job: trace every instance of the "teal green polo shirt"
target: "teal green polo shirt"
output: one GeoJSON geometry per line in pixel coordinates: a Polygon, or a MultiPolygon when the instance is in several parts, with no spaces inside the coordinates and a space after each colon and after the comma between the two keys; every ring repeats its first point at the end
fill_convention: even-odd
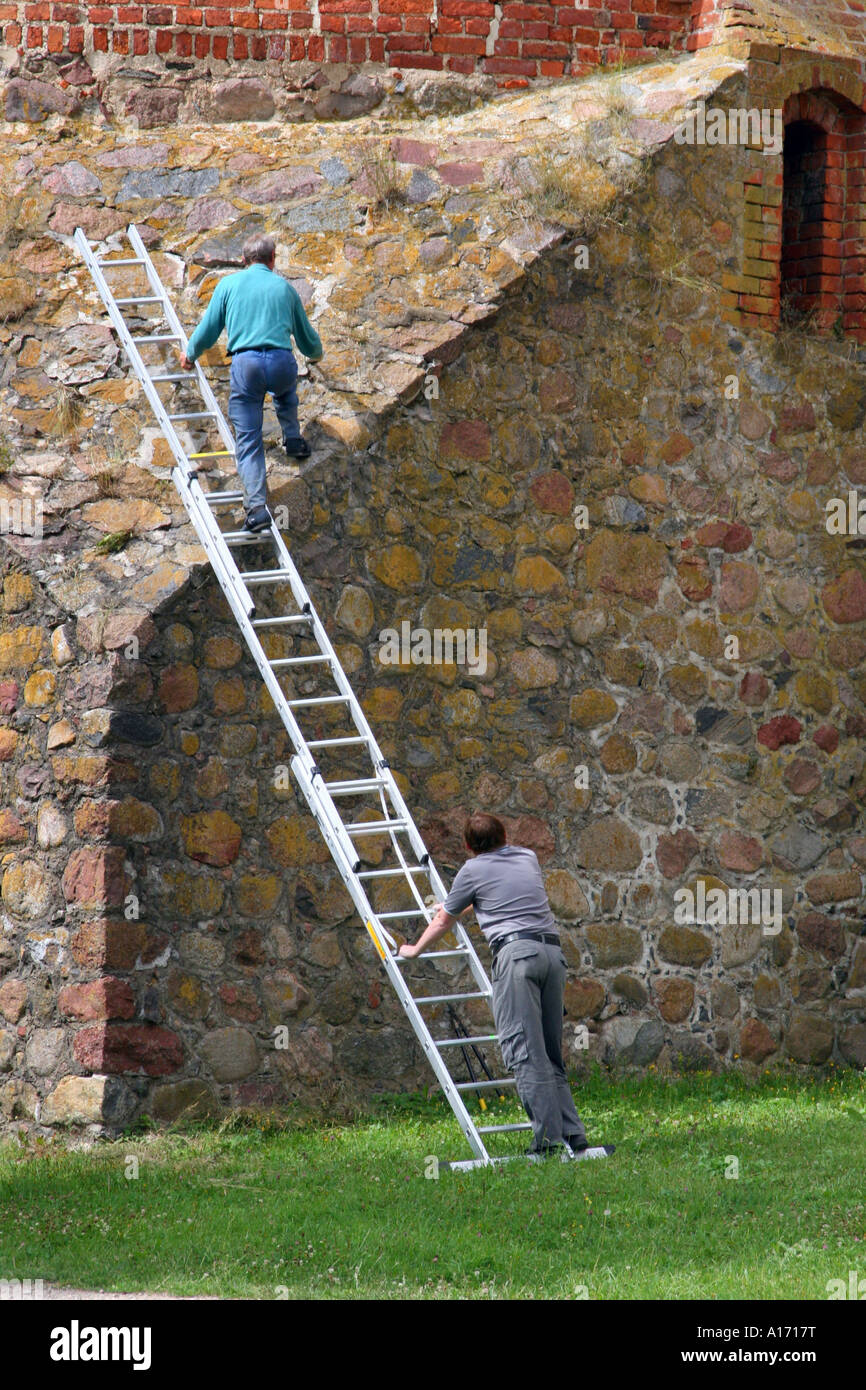
{"type": "Polygon", "coordinates": [[[189,340],[186,356],[192,361],[215,344],[222,330],[226,329],[229,355],[244,349],[269,347],[292,349],[292,338],[304,356],[317,361],[323,354],[321,339],[309,322],[299,295],[289,282],[263,264],[257,262],[220,280],[201,321],[189,340]]]}

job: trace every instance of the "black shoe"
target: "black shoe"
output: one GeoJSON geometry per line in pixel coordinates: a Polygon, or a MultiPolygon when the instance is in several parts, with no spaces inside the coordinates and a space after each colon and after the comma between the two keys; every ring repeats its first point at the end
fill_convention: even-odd
{"type": "Polygon", "coordinates": [[[300,435],[296,438],[284,440],[284,445],[286,453],[289,458],[304,459],[310,457],[311,451],[309,443],[300,435]]]}
{"type": "Polygon", "coordinates": [[[263,506],[252,509],[246,513],[244,530],[254,533],[269,529],[272,523],[272,517],[267,507],[263,506]]]}

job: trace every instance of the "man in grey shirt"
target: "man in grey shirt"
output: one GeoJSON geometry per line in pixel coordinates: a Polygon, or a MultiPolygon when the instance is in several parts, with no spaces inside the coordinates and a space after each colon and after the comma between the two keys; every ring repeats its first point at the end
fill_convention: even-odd
{"type": "Polygon", "coordinates": [[[415,945],[402,945],[399,955],[412,959],[452,928],[458,915],[473,905],[481,928],[493,952],[492,1005],[504,1065],[515,1075],[517,1091],[534,1129],[530,1154],[548,1153],[565,1142],[575,1155],[602,1157],[613,1149],[588,1148],[585,1128],[575,1109],[562,1058],[563,997],[566,963],[536,856],[530,849],[507,845],[505,827],[497,817],[481,813],[471,816],[464,830],[465,845],[473,856],[458,872],[448,895],[415,945]]]}

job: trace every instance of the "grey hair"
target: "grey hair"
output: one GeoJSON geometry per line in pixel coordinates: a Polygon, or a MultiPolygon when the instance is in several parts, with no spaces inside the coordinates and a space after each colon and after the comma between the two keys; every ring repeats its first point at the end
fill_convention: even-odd
{"type": "Polygon", "coordinates": [[[275,255],[276,245],[273,237],[266,234],[257,234],[248,238],[243,244],[242,253],[244,261],[250,264],[258,262],[268,264],[275,255]]]}

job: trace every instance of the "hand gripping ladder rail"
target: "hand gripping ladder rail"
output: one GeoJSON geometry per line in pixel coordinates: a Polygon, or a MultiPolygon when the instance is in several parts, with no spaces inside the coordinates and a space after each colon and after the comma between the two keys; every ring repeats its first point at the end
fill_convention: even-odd
{"type": "MultiPolygon", "coordinates": [[[[463,1092],[493,1090],[514,1084],[513,1078],[476,1080],[456,1082],[443,1056],[496,1041],[495,1033],[434,1039],[422,1010],[472,1000],[490,1000],[491,985],[469,937],[459,922],[454,926],[457,948],[424,952],[420,961],[449,960],[444,969],[467,965],[477,988],[414,997],[403,975],[405,964],[385,923],[399,919],[431,919],[430,901],[442,901],[448,891],[435,867],[275,523],[266,532],[221,531],[216,512],[243,502],[242,492],[203,491],[196,472],[208,461],[235,457],[234,438],[198,362],[191,373],[172,369],[172,363],[144,361],[142,347],[157,344],[159,351],[186,349],[187,338],[135,225],[126,231],[132,254],[97,253],[80,227],[73,240],[90,272],[113,325],[175,459],[172,478],[295,751],[290,764],[340,874],[376,948],[390,980],[475,1157],[450,1166],[473,1167],[504,1161],[490,1156],[484,1135],[532,1128],[529,1124],[477,1125],[464,1104],[463,1092]],[[334,693],[301,699],[287,695],[279,681],[285,676],[307,677],[317,666],[334,693]],[[327,718],[334,714],[337,706],[352,725],[346,736],[307,738],[298,718],[327,718]],[[250,590],[261,587],[276,597],[290,590],[294,611],[258,618],[250,590]],[[362,758],[364,774],[331,781],[322,767],[330,756],[351,751],[362,758]],[[157,388],[183,382],[198,394],[197,408],[170,413],[157,388]],[[232,551],[270,544],[276,565],[264,570],[240,570],[232,551]],[[376,911],[367,892],[378,884],[382,890],[406,889],[412,906],[399,911],[376,911]],[[269,638],[301,635],[315,651],[273,659],[265,651],[269,638]],[[395,867],[371,867],[359,857],[355,842],[366,837],[389,848],[395,867]],[[116,297],[106,277],[132,268],[148,282],[139,294],[116,297]],[[342,797],[356,801],[371,798],[382,819],[343,820],[337,805],[342,797]],[[193,428],[216,431],[223,447],[188,451],[181,437],[193,428]],[[134,332],[122,310],[145,329],[134,332]]],[[[373,866],[383,861],[367,854],[373,866]]]]}

